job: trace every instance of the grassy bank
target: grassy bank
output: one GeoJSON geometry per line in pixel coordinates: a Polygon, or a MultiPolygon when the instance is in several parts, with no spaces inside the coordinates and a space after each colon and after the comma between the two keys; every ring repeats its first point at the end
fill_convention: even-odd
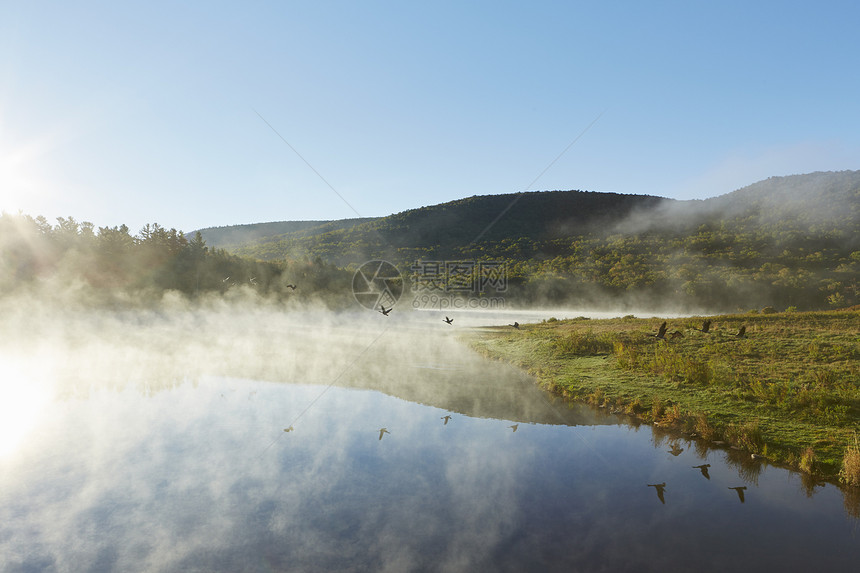
{"type": "Polygon", "coordinates": [[[669,319],[665,340],[655,338],[663,319],[620,318],[605,320],[574,319],[508,328],[485,329],[470,339],[470,344],[486,356],[511,362],[527,370],[546,388],[565,397],[610,408],[700,439],[721,443],[766,457],[771,462],[860,486],[860,457],[857,453],[857,436],[860,429],[860,311],[834,311],[801,313],[753,313],[710,317],[710,332],[702,332],[703,318],[669,319]],[[744,337],[736,335],[745,326],[744,337]]]}

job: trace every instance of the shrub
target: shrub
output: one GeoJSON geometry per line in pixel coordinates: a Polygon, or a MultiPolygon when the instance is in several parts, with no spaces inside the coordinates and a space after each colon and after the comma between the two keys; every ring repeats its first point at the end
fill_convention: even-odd
{"type": "Polygon", "coordinates": [[[663,415],[665,411],[665,407],[662,400],[659,397],[655,396],[652,401],[651,412],[651,416],[652,420],[656,421],[660,419],[663,415]]]}
{"type": "Polygon", "coordinates": [[[740,425],[730,424],[726,430],[726,437],[729,442],[741,448],[754,453],[760,453],[764,445],[762,433],[757,419],[740,425]]]}
{"type": "Polygon", "coordinates": [[[613,351],[613,341],[606,335],[596,335],[591,330],[584,332],[573,332],[565,336],[559,337],[553,341],[553,348],[558,355],[565,356],[573,355],[575,356],[608,354],[613,351]]]}
{"type": "Polygon", "coordinates": [[[839,478],[842,483],[852,486],[860,486],[860,442],[855,434],[853,444],[848,445],[843,457],[842,467],[839,473],[839,478]]]}
{"type": "Polygon", "coordinates": [[[816,459],[814,451],[812,447],[806,447],[801,453],[799,464],[799,469],[806,473],[813,473],[815,469],[816,459]]]}
{"type": "Polygon", "coordinates": [[[719,437],[719,433],[716,427],[712,425],[704,413],[700,413],[696,415],[693,429],[699,436],[706,440],[711,441],[715,440],[719,437]]]}
{"type": "Polygon", "coordinates": [[[613,343],[613,352],[617,360],[617,364],[622,368],[629,369],[636,369],[640,364],[640,352],[635,346],[618,341],[613,343]]]}

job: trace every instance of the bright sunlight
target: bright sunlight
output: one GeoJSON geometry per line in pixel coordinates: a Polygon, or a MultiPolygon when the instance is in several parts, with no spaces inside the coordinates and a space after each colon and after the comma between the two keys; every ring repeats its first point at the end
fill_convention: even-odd
{"type": "Polygon", "coordinates": [[[43,378],[29,371],[20,364],[8,357],[0,357],[0,457],[4,457],[16,451],[35,427],[43,410],[50,400],[50,394],[43,378]]]}

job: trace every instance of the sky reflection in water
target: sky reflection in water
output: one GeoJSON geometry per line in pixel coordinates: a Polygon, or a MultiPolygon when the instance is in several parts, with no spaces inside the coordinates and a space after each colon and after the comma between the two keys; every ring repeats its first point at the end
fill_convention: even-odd
{"type": "Polygon", "coordinates": [[[851,571],[860,556],[860,527],[844,512],[842,495],[834,486],[818,487],[808,498],[797,475],[668,436],[645,426],[614,425],[620,419],[588,408],[569,408],[529,388],[516,370],[466,354],[448,354],[375,370],[373,356],[352,356],[353,369],[335,385],[273,382],[207,375],[163,385],[129,384],[112,388],[92,387],[49,402],[19,449],[0,458],[0,555],[4,555],[3,571],[412,571],[572,571],[728,571],[825,569],[851,571]],[[456,393],[434,400],[428,389],[446,393],[459,383],[481,399],[471,401],[456,393]],[[664,484],[663,501],[649,484],[664,484]],[[733,487],[746,486],[743,504],[733,487]],[[710,464],[707,477],[696,466],[710,464]]]}

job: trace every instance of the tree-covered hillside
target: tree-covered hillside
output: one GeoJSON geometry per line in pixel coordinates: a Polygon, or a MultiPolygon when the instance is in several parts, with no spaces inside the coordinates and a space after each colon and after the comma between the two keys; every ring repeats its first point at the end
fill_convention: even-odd
{"type": "Polygon", "coordinates": [[[857,278],[860,267],[860,172],[850,171],[772,178],[709,200],[678,201],[654,197],[573,191],[536,192],[476,197],[408,211],[350,227],[309,235],[290,233],[233,249],[235,253],[266,260],[311,257],[350,269],[368,259],[383,258],[396,264],[408,276],[411,265],[420,260],[448,260],[497,261],[506,263],[509,289],[506,297],[515,304],[562,303],[609,306],[628,302],[722,310],[765,306],[811,308],[837,307],[860,303],[857,278]]]}
{"type": "Polygon", "coordinates": [[[465,271],[480,286],[482,269],[494,268],[493,291],[476,289],[467,296],[503,296],[505,306],[572,305],[591,308],[646,307],[719,312],[763,307],[808,309],[841,308],[860,303],[860,170],[772,178],[709,200],[680,201],[648,196],[576,191],[554,191],[473,197],[368,220],[269,223],[206,230],[217,241],[243,241],[230,249],[214,248],[202,232],[190,240],[180,231],[149,224],[133,237],[126,227],[100,228],[63,217],[53,226],[42,217],[0,215],[0,293],[49,284],[82,284],[105,296],[115,292],[155,293],[171,290],[193,295],[247,288],[268,296],[293,296],[288,284],[300,281],[315,292],[350,301],[352,273],[367,260],[384,259],[396,265],[414,293],[426,288],[429,281],[439,294],[452,294],[455,277],[462,285],[465,271]],[[427,282],[421,273],[428,268],[442,269],[427,282]],[[451,277],[446,263],[453,263],[459,274],[451,277]]]}
{"type": "Polygon", "coordinates": [[[317,234],[343,228],[348,228],[366,222],[374,220],[373,218],[357,218],[332,221],[286,221],[258,223],[204,228],[199,230],[206,243],[214,248],[233,248],[248,244],[259,243],[285,234],[292,233],[302,236],[317,234]]]}
{"type": "Polygon", "coordinates": [[[447,203],[414,209],[347,227],[326,229],[313,233],[292,232],[258,241],[234,248],[234,252],[267,260],[298,256],[316,257],[343,266],[356,264],[369,257],[387,257],[406,263],[413,255],[448,257],[473,244],[488,244],[512,239],[546,240],[595,231],[623,220],[636,210],[647,209],[671,200],[648,196],[572,191],[552,191],[501,195],[476,196],[447,203]]]}

